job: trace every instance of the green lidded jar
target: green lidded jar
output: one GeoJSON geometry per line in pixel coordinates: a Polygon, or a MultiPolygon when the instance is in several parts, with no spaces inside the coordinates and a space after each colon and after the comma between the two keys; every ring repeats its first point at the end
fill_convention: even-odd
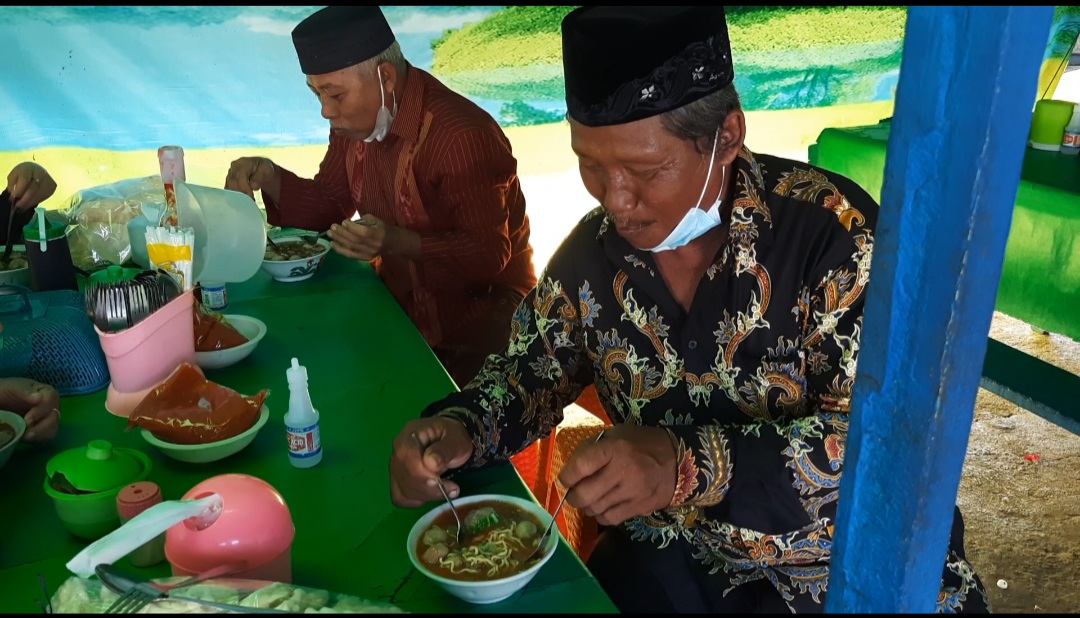
{"type": "Polygon", "coordinates": [[[70,449],[57,454],[46,465],[46,477],[43,484],[44,491],[52,500],[61,523],[72,535],[88,540],[96,540],[120,526],[121,522],[117,507],[117,496],[128,485],[146,480],[151,470],[151,459],[144,453],[135,449],[119,448],[104,440],[93,440],[87,446],[70,449]]]}
{"type": "Polygon", "coordinates": [[[31,277],[31,286],[34,291],[40,292],[65,289],[79,291],[67,237],[67,224],[43,216],[44,210],[38,206],[38,214],[23,228],[24,244],[31,277]],[[45,222],[44,244],[40,230],[42,218],[45,222]]]}

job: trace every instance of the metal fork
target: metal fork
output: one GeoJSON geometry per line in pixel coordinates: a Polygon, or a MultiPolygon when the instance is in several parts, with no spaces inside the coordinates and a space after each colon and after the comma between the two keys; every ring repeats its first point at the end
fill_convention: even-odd
{"type": "MultiPolygon", "coordinates": [[[[523,562],[528,562],[536,556],[543,546],[547,538],[550,534],[555,524],[557,516],[566,500],[570,490],[568,488],[560,500],[544,533],[541,537],[533,551],[530,554],[523,562]]],[[[607,429],[603,429],[599,434],[592,444],[598,443],[607,429]]]]}
{"type": "MultiPolygon", "coordinates": [[[[135,614],[157,599],[164,598],[167,593],[148,584],[132,581],[130,586],[105,610],[104,614],[135,614]]],[[[105,583],[107,578],[101,574],[101,564],[97,569],[99,577],[105,583]]],[[[114,592],[121,592],[114,588],[114,592]]]]}
{"type": "Polygon", "coordinates": [[[155,600],[168,597],[171,591],[190,586],[208,580],[236,573],[247,567],[247,561],[222,565],[202,572],[170,585],[147,582],[137,582],[123,575],[110,565],[99,565],[94,569],[102,583],[121,596],[103,613],[110,614],[136,614],[155,600]]]}

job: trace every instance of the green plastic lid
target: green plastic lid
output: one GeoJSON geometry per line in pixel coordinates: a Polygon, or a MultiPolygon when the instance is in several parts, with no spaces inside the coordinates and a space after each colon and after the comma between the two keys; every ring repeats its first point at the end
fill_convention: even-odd
{"type": "MultiPolygon", "coordinates": [[[[46,217],[46,241],[66,236],[67,225],[63,222],[54,220],[46,217]]],[[[39,219],[37,214],[23,229],[24,241],[40,241],[39,224],[39,219]]]]}
{"type": "Polygon", "coordinates": [[[46,465],[47,477],[51,480],[57,472],[62,473],[75,489],[87,492],[100,492],[115,489],[134,482],[143,472],[143,464],[130,453],[114,449],[110,442],[102,440],[93,440],[85,447],[69,449],[54,456],[46,465]]]}
{"type": "Polygon", "coordinates": [[[90,281],[96,283],[111,283],[134,279],[137,275],[141,273],[143,269],[137,268],[125,268],[121,266],[113,264],[104,269],[99,270],[91,274],[90,281]]]}

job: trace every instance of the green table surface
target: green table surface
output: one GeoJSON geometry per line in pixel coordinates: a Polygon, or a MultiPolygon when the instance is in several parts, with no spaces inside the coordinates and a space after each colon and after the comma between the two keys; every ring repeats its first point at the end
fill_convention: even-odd
{"type": "MultiPolygon", "coordinates": [[[[1025,155],[996,302],[997,310],[1048,331],[1059,333],[1080,341],[1080,253],[1080,157],[1026,148],[1025,155]]],[[[809,162],[844,175],[857,183],[872,196],[880,201],[890,121],[869,126],[825,129],[809,149],[809,162]]]]}
{"type": "MultiPolygon", "coordinates": [[[[52,593],[70,575],[64,564],[88,544],[66,533],[43,489],[46,461],[56,453],[98,439],[143,450],[154,461],[150,479],[161,486],[166,500],[175,500],[204,479],[224,473],[246,473],[267,481],[284,496],[297,530],[292,550],[293,584],[390,602],[409,612],[614,613],[615,607],[562,538],[557,553],[524,590],[504,602],[486,606],[468,604],[449,595],[413,569],[406,552],[406,537],[413,524],[427,509],[400,509],[390,503],[388,468],[392,440],[406,421],[417,416],[425,405],[453,390],[453,383],[402,310],[369,266],[331,254],[311,280],[297,283],[277,283],[261,271],[246,283],[228,285],[229,305],[225,312],[254,316],[267,323],[268,333],[251,356],[233,367],[206,371],[207,377],[247,395],[268,387],[271,418],[249,447],[228,459],[206,465],[186,464],[167,458],[104,408],[105,391],[62,400],[63,424],[53,443],[38,447],[21,445],[0,472],[3,487],[0,497],[0,613],[40,613],[36,599],[45,600],[37,576],[41,573],[52,593]],[[312,469],[296,469],[289,464],[283,419],[290,397],[284,373],[294,355],[307,368],[313,405],[320,411],[323,461],[312,469]]],[[[510,464],[460,475],[463,494],[494,493],[528,497],[532,496],[510,464]]],[[[131,567],[124,559],[117,564],[150,577],[170,576],[167,562],[144,570],[131,567]]]]}

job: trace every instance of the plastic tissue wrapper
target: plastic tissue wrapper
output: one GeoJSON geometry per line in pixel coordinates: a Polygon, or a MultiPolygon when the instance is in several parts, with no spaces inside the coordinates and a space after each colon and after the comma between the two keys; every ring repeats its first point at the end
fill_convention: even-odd
{"type": "Polygon", "coordinates": [[[142,214],[143,205],[148,205],[147,212],[162,213],[165,207],[165,196],[161,176],[155,176],[127,179],[108,184],[81,190],[71,197],[63,215],[69,225],[74,226],[67,237],[74,265],[85,270],[91,270],[100,262],[122,264],[132,257],[131,241],[128,234],[128,223],[142,214]]]}
{"type": "MultiPolygon", "coordinates": [[[[259,609],[270,609],[298,613],[407,613],[391,604],[296,585],[252,580],[222,578],[214,579],[176,591],[176,595],[186,597],[259,609]]],[[[73,576],[67,579],[52,597],[52,613],[103,613],[119,596],[107,588],[98,579],[86,579],[73,576]]],[[[137,613],[164,613],[181,614],[204,613],[225,613],[220,610],[181,600],[161,599],[150,603],[137,613]]],[[[169,584],[181,581],[183,577],[156,579],[154,583],[169,584]]]]}
{"type": "Polygon", "coordinates": [[[245,397],[233,390],[210,381],[189,363],[185,362],[180,365],[166,380],[152,390],[129,415],[128,430],[138,426],[146,429],[159,438],[178,444],[205,444],[231,438],[251,428],[258,418],[264,401],[269,391],[264,389],[254,396],[245,397]]]}
{"type": "Polygon", "coordinates": [[[88,577],[94,574],[97,566],[103,564],[112,564],[117,560],[128,555],[146,543],[163,534],[170,528],[186,520],[192,519],[198,524],[211,524],[216,520],[223,508],[223,498],[215,493],[203,498],[194,500],[172,501],[161,502],[140,513],[118,529],[93,542],[68,562],[66,566],[73,573],[79,576],[88,577]]]}

